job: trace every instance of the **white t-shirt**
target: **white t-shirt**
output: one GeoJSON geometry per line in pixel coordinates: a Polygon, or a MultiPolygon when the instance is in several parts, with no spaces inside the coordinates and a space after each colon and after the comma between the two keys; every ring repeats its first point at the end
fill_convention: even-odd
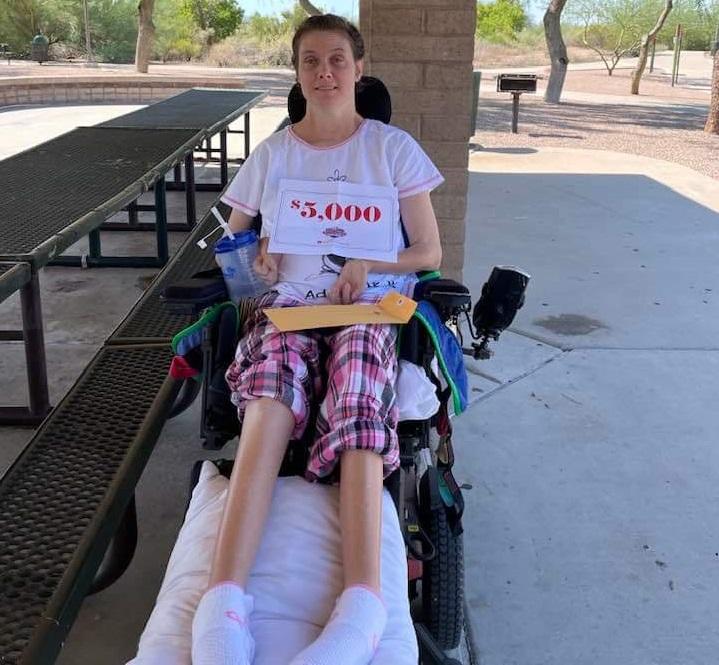
{"type": "MultiPolygon", "coordinates": [[[[277,216],[278,190],[281,179],[347,182],[396,188],[395,215],[397,225],[401,226],[399,214],[399,199],[434,189],[445,180],[416,141],[405,131],[378,121],[365,119],[354,133],[342,143],[329,147],[315,147],[305,142],[294,133],[291,126],[273,134],[257,146],[240,169],[222,196],[223,202],[251,216],[262,213],[261,237],[268,237],[277,216]]],[[[327,292],[339,275],[345,259],[332,254],[316,255],[284,254],[279,267],[279,281],[273,287],[283,294],[304,302],[316,303],[325,301],[327,292]]],[[[372,301],[392,289],[409,295],[416,276],[410,275],[369,273],[366,291],[360,300],[372,301]]],[[[400,229],[396,234],[398,251],[405,247],[400,229]]]]}

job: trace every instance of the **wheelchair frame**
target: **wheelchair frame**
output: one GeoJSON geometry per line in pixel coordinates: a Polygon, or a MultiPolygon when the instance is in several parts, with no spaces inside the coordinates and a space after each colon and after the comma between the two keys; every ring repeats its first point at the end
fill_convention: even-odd
{"type": "MultiPolygon", "coordinates": [[[[461,525],[452,523],[440,489],[440,475],[435,463],[436,455],[431,446],[431,429],[438,416],[429,419],[399,421],[400,466],[385,482],[398,511],[400,525],[408,553],[408,585],[413,619],[423,664],[460,665],[445,652],[458,648],[465,623],[463,593],[464,588],[461,525]],[[421,598],[417,588],[421,583],[421,598]]],[[[172,418],[188,407],[202,390],[201,435],[205,449],[218,450],[240,433],[236,410],[229,398],[229,390],[224,381],[225,370],[232,360],[251,301],[242,301],[238,310],[239,324],[233,320],[234,308],[229,308],[220,314],[215,323],[203,329],[201,348],[203,371],[202,384],[190,378],[172,412],[172,418]]],[[[224,284],[216,270],[166,289],[164,302],[176,311],[187,313],[189,308],[196,315],[206,308],[227,298],[224,284]]],[[[456,327],[459,315],[470,311],[471,301],[467,288],[453,280],[426,280],[423,290],[425,298],[434,305],[444,322],[456,327]]],[[[403,350],[400,357],[421,366],[430,376],[434,350],[428,335],[414,317],[402,330],[403,350]]],[[[310,423],[302,440],[290,443],[279,475],[303,475],[313,429],[310,423]]],[[[223,459],[220,469],[227,474],[232,462],[223,459]]]]}

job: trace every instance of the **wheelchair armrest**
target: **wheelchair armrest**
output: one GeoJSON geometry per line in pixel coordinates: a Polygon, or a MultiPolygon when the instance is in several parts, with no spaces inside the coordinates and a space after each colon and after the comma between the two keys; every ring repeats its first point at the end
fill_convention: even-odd
{"type": "Polygon", "coordinates": [[[452,279],[433,279],[418,283],[415,292],[415,300],[427,300],[433,304],[442,318],[446,320],[457,316],[463,312],[471,310],[471,296],[467,287],[452,279]]]}
{"type": "Polygon", "coordinates": [[[219,268],[198,273],[191,278],[179,281],[166,287],[160,294],[160,299],[173,313],[196,314],[216,303],[223,302],[229,299],[225,284],[219,268]]]}

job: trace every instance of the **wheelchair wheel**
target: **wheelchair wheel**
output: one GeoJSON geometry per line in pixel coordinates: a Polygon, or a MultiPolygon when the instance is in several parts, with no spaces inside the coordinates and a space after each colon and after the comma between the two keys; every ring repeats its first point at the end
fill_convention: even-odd
{"type": "Polygon", "coordinates": [[[436,510],[428,510],[423,521],[429,537],[436,548],[435,557],[424,564],[424,572],[422,578],[422,603],[423,621],[443,651],[457,648],[461,638],[463,623],[464,569],[462,536],[454,536],[448,523],[446,511],[441,508],[436,510]]]}

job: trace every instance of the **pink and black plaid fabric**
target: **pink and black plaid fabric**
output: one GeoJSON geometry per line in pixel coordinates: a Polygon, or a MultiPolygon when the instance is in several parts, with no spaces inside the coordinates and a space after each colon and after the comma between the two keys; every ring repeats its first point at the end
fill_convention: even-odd
{"type": "Polygon", "coordinates": [[[226,378],[241,421],[247,400],[267,397],[283,402],[292,412],[296,421],[292,439],[301,439],[307,424],[311,401],[326,400],[317,421],[315,441],[311,451],[306,476],[311,480],[326,477],[334,471],[342,451],[349,449],[372,450],[383,457],[385,478],[399,466],[399,452],[397,434],[398,409],[394,389],[398,363],[395,348],[397,332],[396,326],[363,324],[325,331],[280,332],[262,312],[262,308],[298,305],[296,301],[271,291],[262,298],[247,324],[246,333],[238,345],[235,360],[228,369],[226,378]]]}

